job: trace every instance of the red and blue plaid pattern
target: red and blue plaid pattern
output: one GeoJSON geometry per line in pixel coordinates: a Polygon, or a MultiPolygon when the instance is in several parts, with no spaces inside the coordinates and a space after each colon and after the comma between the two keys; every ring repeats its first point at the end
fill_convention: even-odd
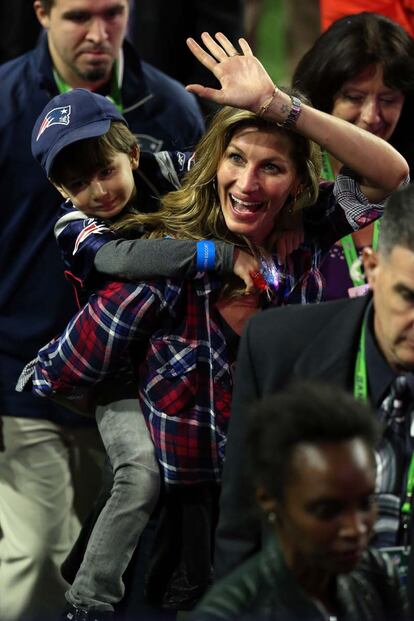
{"type": "Polygon", "coordinates": [[[60,338],[56,339],[40,350],[34,371],[33,388],[35,393],[45,395],[57,392],[71,396],[116,372],[129,353],[131,347],[141,349],[137,357],[144,360],[138,370],[138,384],[142,408],[151,432],[166,484],[189,484],[204,481],[219,481],[222,466],[232,390],[232,375],[225,342],[213,302],[219,283],[206,276],[200,279],[178,284],[170,280],[139,285],[114,282],[90,297],[90,301],[71,322],[60,338]]]}

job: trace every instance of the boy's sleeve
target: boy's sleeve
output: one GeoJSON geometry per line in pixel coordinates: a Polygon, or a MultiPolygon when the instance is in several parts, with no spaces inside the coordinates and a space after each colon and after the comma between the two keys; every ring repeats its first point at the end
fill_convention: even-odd
{"type": "MultiPolygon", "coordinates": [[[[82,212],[76,209],[70,201],[65,201],[60,207],[60,216],[55,225],[54,233],[62,255],[67,273],[78,286],[85,288],[88,281],[96,269],[95,262],[95,256],[99,249],[108,242],[116,239],[115,234],[105,222],[98,218],[89,218],[82,212]]],[[[136,174],[137,198],[139,204],[144,212],[158,210],[159,198],[164,194],[180,187],[181,179],[191,167],[193,160],[193,152],[168,151],[156,153],[142,152],[139,169],[136,174]]],[[[154,276],[165,275],[173,277],[185,273],[180,269],[177,271],[170,272],[163,270],[159,273],[154,270],[139,272],[138,278],[142,277],[149,273],[154,276]]],[[[122,271],[126,258],[122,259],[120,272],[116,268],[109,271],[103,269],[103,273],[124,277],[122,271]]]]}
{"type": "Polygon", "coordinates": [[[118,277],[128,280],[136,281],[159,277],[174,278],[193,278],[198,272],[213,271],[219,274],[233,274],[233,267],[234,245],[223,242],[166,239],[143,239],[129,240],[117,239],[106,243],[98,249],[94,261],[96,271],[111,277],[118,277]]]}
{"type": "Polygon", "coordinates": [[[30,382],[34,393],[44,397],[59,393],[76,397],[81,389],[92,386],[119,371],[120,364],[127,359],[130,346],[134,343],[144,343],[158,324],[160,313],[169,311],[168,298],[174,299],[175,289],[148,283],[140,285],[118,282],[111,282],[90,297],[89,301],[70,322],[62,334],[51,341],[38,352],[37,358],[24,368],[16,389],[20,391],[30,382]]]}
{"type": "Polygon", "coordinates": [[[82,287],[86,286],[87,281],[95,270],[94,261],[97,252],[105,243],[115,240],[115,234],[104,221],[97,218],[87,218],[84,213],[75,209],[70,202],[61,208],[62,215],[55,224],[54,233],[62,255],[66,269],[82,287]]]}
{"type": "MultiPolygon", "coordinates": [[[[198,272],[211,271],[224,275],[233,273],[234,249],[233,245],[222,242],[162,239],[118,239],[115,234],[105,222],[97,218],[87,218],[84,213],[74,208],[70,201],[66,201],[61,208],[61,216],[55,226],[55,235],[62,254],[67,272],[72,282],[82,289],[94,286],[92,276],[102,275],[136,281],[157,277],[178,278],[193,278],[198,272]]],[[[142,153],[136,181],[137,185],[137,201],[144,211],[152,211],[158,207],[159,197],[169,191],[179,188],[182,178],[191,167],[194,160],[192,152],[165,152],[154,153],[142,153]]]]}
{"type": "MultiPolygon", "coordinates": [[[[150,278],[162,277],[173,278],[192,278],[200,271],[214,271],[219,274],[231,274],[233,270],[234,246],[223,242],[216,242],[163,239],[137,239],[131,240],[115,239],[97,249],[95,260],[95,270],[102,274],[137,281],[150,278]]],[[[163,151],[155,154],[147,152],[141,153],[140,163],[137,173],[137,182],[138,202],[142,201],[146,211],[151,211],[157,208],[158,204],[150,201],[180,187],[182,179],[191,168],[194,162],[194,153],[186,151],[163,151]]]]}

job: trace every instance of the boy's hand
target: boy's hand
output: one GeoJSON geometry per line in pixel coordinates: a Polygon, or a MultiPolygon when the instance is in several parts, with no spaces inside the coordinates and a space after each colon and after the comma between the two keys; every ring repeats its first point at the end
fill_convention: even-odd
{"type": "Polygon", "coordinates": [[[258,292],[251,275],[261,270],[258,260],[249,253],[245,251],[236,248],[234,251],[234,261],[233,270],[236,275],[243,280],[246,286],[245,295],[250,294],[258,292]]]}

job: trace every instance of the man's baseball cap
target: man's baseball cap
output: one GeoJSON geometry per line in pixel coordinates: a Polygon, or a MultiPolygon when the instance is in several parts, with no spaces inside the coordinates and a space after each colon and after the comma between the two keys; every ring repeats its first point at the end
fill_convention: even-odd
{"type": "Polygon", "coordinates": [[[48,177],[57,154],[65,147],[80,140],[101,136],[109,130],[111,121],[121,121],[127,124],[124,118],[113,103],[106,97],[82,88],[78,88],[56,96],[50,100],[38,118],[33,129],[31,142],[32,154],[41,165],[48,177]]]}

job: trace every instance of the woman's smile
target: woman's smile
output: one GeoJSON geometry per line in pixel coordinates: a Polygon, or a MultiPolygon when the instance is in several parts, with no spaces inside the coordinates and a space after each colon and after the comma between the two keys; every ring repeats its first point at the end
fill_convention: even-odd
{"type": "Polygon", "coordinates": [[[268,204],[268,201],[251,201],[240,198],[235,196],[234,194],[230,193],[229,196],[232,209],[236,216],[243,218],[254,217],[257,213],[259,211],[266,208],[268,204]]]}

